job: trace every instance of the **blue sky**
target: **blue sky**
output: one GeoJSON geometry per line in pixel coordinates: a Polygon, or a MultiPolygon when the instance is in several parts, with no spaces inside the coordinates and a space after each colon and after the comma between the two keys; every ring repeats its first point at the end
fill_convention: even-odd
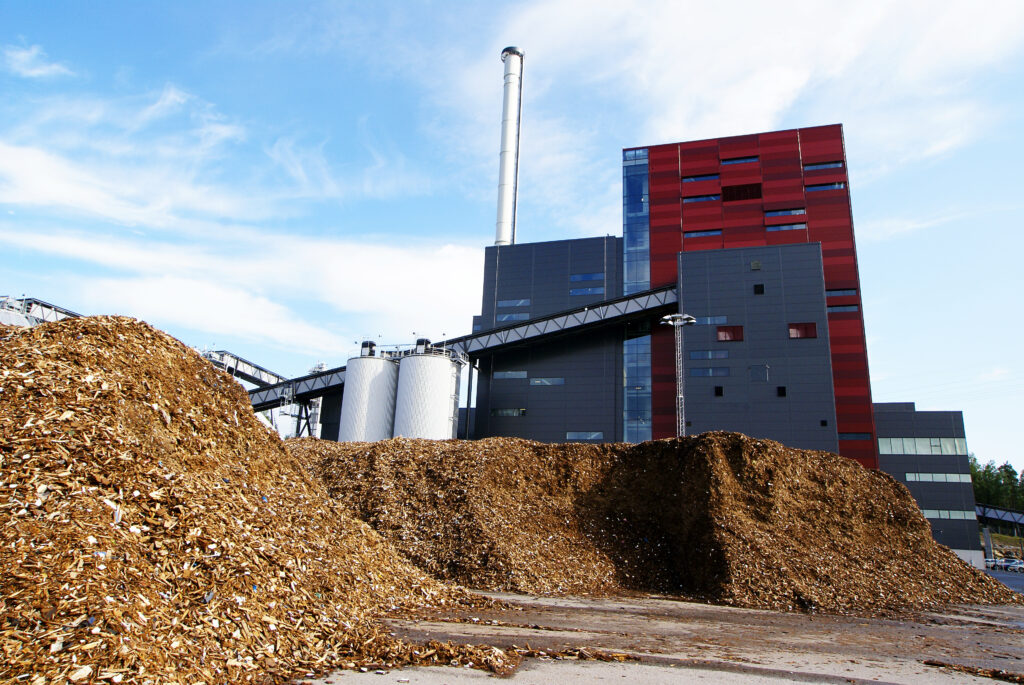
{"type": "Polygon", "coordinates": [[[483,248],[494,240],[503,46],[518,45],[526,51],[518,229],[519,242],[622,233],[620,148],[838,122],[845,128],[875,401],[917,401],[922,409],[964,409],[969,447],[982,459],[1024,465],[1014,427],[1024,406],[1021,311],[1024,195],[1019,161],[1024,154],[1024,3],[990,2],[979,12],[962,3],[685,3],[681,2],[357,3],[29,3],[0,0],[0,294],[34,296],[86,314],[117,313],[142,318],[194,346],[224,348],[285,374],[300,374],[318,361],[341,365],[366,337],[393,344],[463,334],[479,309],[483,248]]]}

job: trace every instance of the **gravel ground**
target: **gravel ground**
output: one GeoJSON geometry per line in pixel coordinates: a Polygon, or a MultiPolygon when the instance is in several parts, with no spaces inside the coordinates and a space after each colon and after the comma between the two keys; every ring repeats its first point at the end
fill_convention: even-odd
{"type": "MultiPolygon", "coordinates": [[[[389,622],[397,635],[418,639],[448,639],[465,643],[486,642],[501,646],[517,645],[550,650],[573,646],[629,653],[640,658],[638,663],[609,663],[528,659],[511,680],[517,683],[643,682],[648,683],[798,683],[994,683],[992,679],[924,664],[925,659],[977,669],[999,669],[1018,674],[1024,671],[1024,606],[958,606],[940,613],[925,612],[882,618],[786,613],[717,606],[651,597],[601,599],[545,598],[503,594],[491,596],[515,603],[519,608],[389,622]]],[[[319,685],[333,683],[474,683],[488,675],[455,668],[420,668],[365,674],[341,671],[315,682],[319,685]]]]}

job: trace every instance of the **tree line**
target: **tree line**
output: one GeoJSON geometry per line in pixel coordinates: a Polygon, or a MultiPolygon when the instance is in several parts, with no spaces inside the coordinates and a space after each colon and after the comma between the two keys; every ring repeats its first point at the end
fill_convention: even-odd
{"type": "Polygon", "coordinates": [[[1007,462],[998,467],[993,460],[982,466],[972,453],[969,460],[975,500],[977,503],[1005,509],[1024,511],[1024,473],[1018,474],[1015,468],[1007,462]]]}

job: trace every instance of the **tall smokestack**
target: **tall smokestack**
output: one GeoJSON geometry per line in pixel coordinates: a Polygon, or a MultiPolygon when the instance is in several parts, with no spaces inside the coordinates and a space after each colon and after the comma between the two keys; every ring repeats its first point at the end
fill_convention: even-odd
{"type": "Polygon", "coordinates": [[[524,52],[516,47],[506,47],[501,54],[501,58],[504,63],[504,86],[497,210],[496,235],[495,245],[507,245],[515,243],[515,231],[521,110],[522,78],[524,52]]]}

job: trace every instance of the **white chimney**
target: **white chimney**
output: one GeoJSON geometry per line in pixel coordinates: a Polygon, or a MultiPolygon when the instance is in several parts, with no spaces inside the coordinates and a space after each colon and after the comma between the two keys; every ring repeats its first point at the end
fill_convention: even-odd
{"type": "Polygon", "coordinates": [[[518,172],[519,140],[521,112],[522,77],[524,52],[516,47],[506,47],[501,54],[501,58],[504,63],[504,86],[499,175],[496,232],[495,246],[515,244],[515,230],[518,172]]]}

